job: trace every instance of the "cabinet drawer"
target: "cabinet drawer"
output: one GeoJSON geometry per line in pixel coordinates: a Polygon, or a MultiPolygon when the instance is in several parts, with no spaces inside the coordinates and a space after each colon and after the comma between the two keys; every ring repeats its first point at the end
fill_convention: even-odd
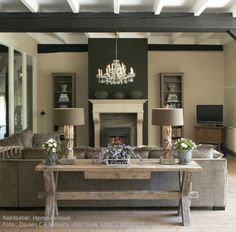
{"type": "Polygon", "coordinates": [[[86,179],[151,179],[151,173],[149,172],[128,172],[124,171],[120,172],[119,171],[109,172],[102,172],[88,171],[84,173],[85,180],[86,179]]]}
{"type": "Polygon", "coordinates": [[[207,128],[201,127],[203,128],[195,128],[195,138],[196,142],[214,143],[218,143],[223,142],[224,138],[224,130],[220,128],[207,128]]]}

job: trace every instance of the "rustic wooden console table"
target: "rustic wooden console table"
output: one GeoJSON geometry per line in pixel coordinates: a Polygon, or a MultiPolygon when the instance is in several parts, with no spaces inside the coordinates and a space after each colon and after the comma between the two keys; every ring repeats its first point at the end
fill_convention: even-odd
{"type": "Polygon", "coordinates": [[[135,199],[139,200],[143,199],[147,200],[162,199],[170,199],[174,200],[179,199],[179,208],[178,212],[182,217],[183,226],[191,224],[190,213],[190,198],[198,198],[198,192],[191,191],[191,180],[192,172],[198,172],[203,169],[193,160],[190,165],[160,165],[159,160],[150,159],[141,161],[137,160],[131,160],[131,164],[129,166],[115,167],[99,164],[93,164],[92,160],[86,159],[88,160],[79,160],[73,165],[56,165],[52,166],[42,163],[36,166],[35,171],[43,171],[45,187],[45,193],[39,193],[39,197],[46,197],[45,217],[52,227],[53,225],[55,216],[58,216],[57,201],[60,200],[91,200],[89,199],[98,200],[120,200],[135,199]],[[151,179],[151,172],[179,172],[179,177],[180,190],[168,192],[160,191],[106,191],[100,192],[96,191],[92,192],[57,192],[57,184],[58,172],[84,172],[84,179],[135,179],[139,180],[147,179],[151,179]]]}

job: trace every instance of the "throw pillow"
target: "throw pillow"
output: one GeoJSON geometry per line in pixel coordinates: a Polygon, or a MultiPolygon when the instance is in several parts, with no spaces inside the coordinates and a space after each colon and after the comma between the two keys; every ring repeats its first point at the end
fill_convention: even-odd
{"type": "Polygon", "coordinates": [[[18,133],[17,134],[19,135],[21,142],[22,143],[24,147],[32,147],[33,139],[33,134],[32,130],[28,129],[26,129],[18,133]]]}
{"type": "Polygon", "coordinates": [[[19,134],[15,133],[16,134],[13,134],[10,136],[1,140],[0,141],[0,146],[18,146],[22,147],[24,146],[21,140],[21,138],[19,134]]]}
{"type": "Polygon", "coordinates": [[[51,138],[56,140],[56,141],[60,142],[59,140],[59,136],[55,131],[54,133],[50,133],[38,134],[34,134],[33,137],[33,147],[36,148],[42,148],[42,146],[47,140],[51,138]]]}
{"type": "Polygon", "coordinates": [[[219,152],[215,150],[214,150],[213,154],[213,158],[218,159],[219,159],[223,158],[224,154],[219,152]]]}
{"type": "MultiPolygon", "coordinates": [[[[139,155],[141,158],[146,159],[149,157],[149,147],[138,147],[134,148],[134,150],[135,154],[139,155]]],[[[136,157],[132,157],[130,158],[134,158],[136,157]]]]}
{"type": "Polygon", "coordinates": [[[88,147],[78,147],[74,148],[74,156],[78,159],[86,159],[86,152],[88,149],[88,147]]]}
{"type": "Polygon", "coordinates": [[[150,147],[149,156],[149,158],[153,159],[158,158],[159,158],[164,155],[164,154],[166,150],[164,148],[156,147],[150,147]]]}
{"type": "Polygon", "coordinates": [[[195,158],[206,158],[211,159],[213,158],[214,146],[209,144],[200,144],[196,147],[198,148],[192,152],[192,157],[195,158]]]}
{"type": "Polygon", "coordinates": [[[94,159],[98,156],[101,151],[102,153],[102,148],[97,148],[89,147],[86,151],[86,159],[94,159]]]}

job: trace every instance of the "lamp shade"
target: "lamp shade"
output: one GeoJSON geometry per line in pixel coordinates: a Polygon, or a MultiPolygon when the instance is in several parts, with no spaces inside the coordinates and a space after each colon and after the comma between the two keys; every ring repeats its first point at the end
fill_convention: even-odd
{"type": "Polygon", "coordinates": [[[152,123],[153,125],[166,126],[179,126],[183,125],[183,109],[181,108],[176,109],[170,108],[155,108],[153,109],[152,110],[152,123]]]}
{"type": "Polygon", "coordinates": [[[84,109],[82,108],[54,108],[54,113],[53,111],[54,119],[54,125],[60,126],[63,125],[75,125],[73,126],[80,125],[84,125],[84,109]]]}

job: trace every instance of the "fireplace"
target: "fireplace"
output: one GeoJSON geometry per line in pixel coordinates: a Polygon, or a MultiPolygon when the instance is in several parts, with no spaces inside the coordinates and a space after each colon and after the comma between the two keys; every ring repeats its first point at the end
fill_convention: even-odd
{"type": "Polygon", "coordinates": [[[106,147],[108,143],[109,144],[122,144],[131,145],[131,128],[103,128],[101,131],[100,144],[102,147],[106,147]]]}
{"type": "MultiPolygon", "coordinates": [[[[148,100],[144,99],[118,99],[120,100],[114,99],[94,99],[89,101],[93,104],[93,109],[92,114],[93,112],[94,134],[94,143],[95,147],[99,147],[103,145],[100,144],[102,135],[101,131],[105,128],[131,128],[130,139],[130,145],[135,145],[139,146],[143,145],[143,104],[148,100]],[[132,119],[132,123],[129,123],[129,119],[132,119]],[[104,121],[104,114],[106,119],[104,121]],[[113,120],[116,118],[118,120],[113,120]]],[[[121,138],[117,140],[122,141],[121,138]]]]}

